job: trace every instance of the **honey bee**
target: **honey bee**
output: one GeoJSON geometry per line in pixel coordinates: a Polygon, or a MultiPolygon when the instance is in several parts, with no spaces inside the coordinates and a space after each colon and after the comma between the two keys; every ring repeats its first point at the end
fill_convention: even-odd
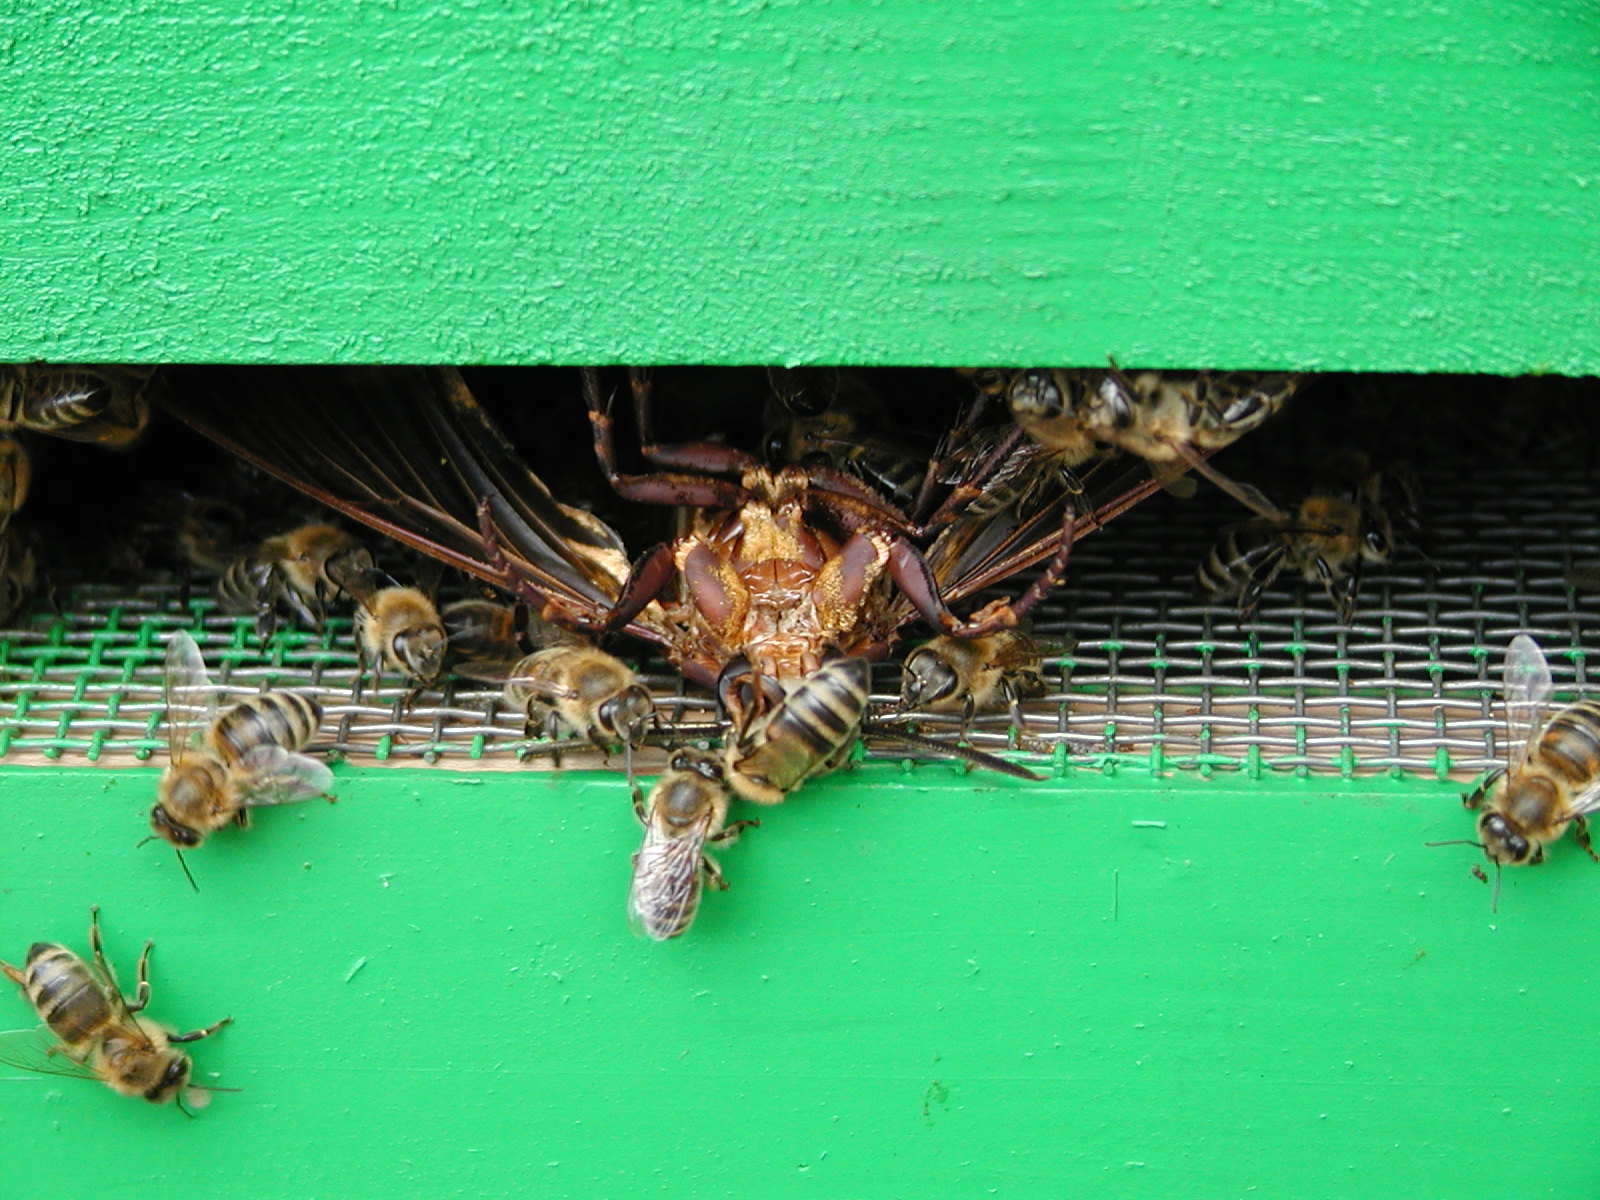
{"type": "Polygon", "coordinates": [[[387,670],[398,672],[414,684],[412,697],[437,680],[442,671],[447,644],[445,628],[435,603],[419,588],[394,585],[360,594],[354,622],[363,677],[369,667],[377,678],[387,670]]]}
{"type": "Polygon", "coordinates": [[[31,460],[26,448],[21,440],[9,434],[0,433],[0,532],[8,525],[12,517],[23,505],[29,492],[31,479],[31,460]]]}
{"type": "Polygon", "coordinates": [[[760,804],[778,804],[803,781],[838,767],[850,751],[860,729],[869,701],[870,668],[865,658],[844,656],[822,665],[763,713],[735,724],[741,731],[727,750],[725,768],[727,783],[739,796],[760,804]]]}
{"type": "Polygon", "coordinates": [[[1308,582],[1321,582],[1334,606],[1338,619],[1345,624],[1352,619],[1364,565],[1388,561],[1395,546],[1395,518],[1399,516],[1414,527],[1414,499],[1405,473],[1377,471],[1361,451],[1341,450],[1327,456],[1315,470],[1312,490],[1294,511],[1226,527],[1196,574],[1201,589],[1215,595],[1236,595],[1240,620],[1254,611],[1264,590],[1288,567],[1308,582]]]}
{"type": "Polygon", "coordinates": [[[66,366],[37,363],[0,368],[0,429],[22,428],[67,439],[120,447],[132,442],[148,424],[150,408],[148,390],[155,369],[118,366],[66,366]]]}
{"type": "Polygon", "coordinates": [[[1045,647],[1027,634],[1011,628],[974,638],[940,635],[912,651],[904,661],[901,704],[904,709],[920,708],[935,712],[959,712],[967,722],[977,713],[1009,706],[1015,726],[1022,728],[1021,698],[1042,695],[1046,689],[1042,669],[1045,647]]]}
{"type": "Polygon", "coordinates": [[[320,632],[327,617],[327,603],[347,588],[346,581],[374,570],[370,552],[347,532],[329,524],[307,524],[287,533],[265,539],[254,551],[227,564],[217,584],[218,600],[226,612],[255,613],[258,636],[267,637],[273,632],[280,607],[288,609],[297,620],[320,632]]]}
{"type": "Polygon", "coordinates": [[[552,740],[562,728],[585,738],[607,753],[618,744],[629,754],[641,744],[656,715],[653,700],[630,667],[616,657],[578,638],[567,643],[548,647],[523,658],[512,667],[504,685],[504,698],[513,708],[526,714],[528,735],[541,721],[552,740]]]}
{"type": "Polygon", "coordinates": [[[716,862],[705,851],[705,846],[733,840],[744,828],[760,825],[758,820],[726,821],[730,797],[721,762],[713,755],[687,746],[673,753],[668,770],[652,787],[647,804],[637,784],[632,786],[635,813],[646,831],[643,843],[631,860],[633,872],[628,903],[629,920],[649,938],[660,941],[681,936],[695,919],[704,885],[721,891],[728,887],[716,862]]]}
{"type": "Polygon", "coordinates": [[[138,961],[135,998],[131,1005],[121,993],[111,966],[104,956],[96,906],[91,909],[90,937],[93,965],[57,943],[33,943],[22,968],[0,961],[0,969],[19,987],[44,1024],[44,1029],[11,1033],[0,1046],[0,1061],[25,1069],[98,1080],[121,1095],[141,1098],[156,1105],[176,1101],[179,1107],[205,1108],[213,1089],[191,1083],[192,1062],[187,1054],[172,1047],[206,1038],[231,1022],[231,1017],[182,1035],[139,1017],[151,995],[146,969],[153,944],[147,941],[138,961]]]}
{"type": "Polygon", "coordinates": [[[1512,640],[1505,659],[1503,685],[1507,714],[1506,744],[1507,766],[1492,771],[1462,802],[1470,810],[1482,810],[1476,824],[1482,850],[1497,868],[1542,862],[1546,845],[1559,839],[1570,824],[1581,847],[1600,862],[1591,846],[1585,818],[1600,809],[1600,700],[1580,699],[1542,720],[1543,709],[1554,687],[1545,656],[1531,636],[1519,634],[1512,640]]]}
{"type": "Polygon", "coordinates": [[[1030,370],[1017,373],[1008,384],[1007,397],[1014,421],[1036,441],[1054,451],[1067,472],[1090,461],[1108,447],[1139,456],[1158,470],[1196,470],[1251,509],[1268,515],[1275,511],[1253,488],[1236,483],[1205,463],[1204,454],[1224,448],[1274,415],[1300,387],[1303,377],[1291,374],[1136,371],[1124,372],[1113,360],[1109,370],[1030,370]]]}
{"type": "Polygon", "coordinates": [[[165,682],[170,763],[158,783],[158,801],[149,814],[153,833],[180,850],[200,845],[209,834],[230,823],[247,828],[250,808],[291,803],[319,797],[331,800],[332,773],[326,765],[298,752],[313,739],[322,719],[322,709],[313,698],[294,691],[268,691],[221,710],[196,643],[186,631],[178,630],[168,642],[165,682]]]}

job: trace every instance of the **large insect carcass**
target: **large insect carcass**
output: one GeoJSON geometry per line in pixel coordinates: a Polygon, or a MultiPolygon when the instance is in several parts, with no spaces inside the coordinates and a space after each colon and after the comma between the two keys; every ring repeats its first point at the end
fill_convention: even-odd
{"type": "MultiPolygon", "coordinates": [[[[451,369],[192,371],[174,379],[164,402],[197,430],[342,513],[524,599],[542,618],[585,633],[622,633],[654,644],[689,679],[716,690],[732,722],[736,780],[738,747],[760,748],[764,731],[802,719],[858,725],[866,704],[865,672],[822,671],[833,659],[882,659],[904,626],[922,617],[943,633],[974,635],[1013,624],[1059,574],[1072,541],[1154,489],[1150,476],[1075,498],[1064,487],[1032,489],[1027,500],[995,510],[944,497],[928,520],[916,521],[867,481],[823,462],[776,466],[723,442],[662,442],[655,437],[649,376],[631,370],[628,380],[645,472],[624,472],[614,418],[615,396],[595,370],[582,372],[582,388],[600,466],[618,496],[682,511],[682,531],[631,561],[619,534],[593,513],[557,499],[451,369]],[[994,601],[964,621],[949,606],[1042,563],[1046,571],[1018,601],[994,601]],[[850,678],[849,698],[834,683],[826,696],[812,680],[850,678]],[[272,418],[242,402],[242,392],[261,398],[272,418]]],[[[956,492],[982,493],[981,464],[968,464],[956,492]]],[[[780,780],[779,794],[800,779],[780,780]]]]}

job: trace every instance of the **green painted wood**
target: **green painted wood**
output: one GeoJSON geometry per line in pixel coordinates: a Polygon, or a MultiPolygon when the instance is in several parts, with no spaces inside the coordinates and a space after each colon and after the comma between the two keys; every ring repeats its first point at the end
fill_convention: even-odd
{"type": "Polygon", "coordinates": [[[0,14],[0,217],[7,271],[0,297],[0,358],[153,361],[1100,363],[1108,352],[1134,364],[1581,373],[1600,370],[1595,207],[1600,191],[1600,11],[1576,0],[1323,5],[1276,0],[1009,2],[934,8],[919,0],[653,5],[509,2],[172,4],[44,0],[0,14]]]}
{"type": "MultiPolygon", "coordinates": [[[[1598,870],[1568,841],[1542,867],[1508,873],[1498,915],[1468,871],[1474,851],[1422,844],[1471,832],[1454,786],[1432,782],[1075,775],[1047,786],[876,764],[810,784],[721,856],[732,890],[711,897],[690,936],[667,946],[635,940],[621,916],[636,828],[616,776],[340,770],[340,804],[267,811],[247,834],[223,835],[191,856],[203,892],[191,894],[164,846],[134,847],[155,772],[0,769],[0,954],[15,961],[37,937],[83,946],[89,904],[103,904],[109,951],[127,972],[145,936],[155,937],[153,1014],[190,1025],[230,1013],[237,1023],[195,1050],[201,1069],[238,1088],[191,1122],[87,1084],[0,1071],[0,1144],[31,1195],[79,1195],[91,1179],[127,1198],[227,1193],[232,1196],[826,1196],[1585,1196],[1600,1182],[1592,1135],[1597,1079],[1576,1011],[1598,982],[1589,931],[1600,911],[1598,870]]],[[[0,993],[0,1027],[27,1023],[20,999],[0,993]]]]}

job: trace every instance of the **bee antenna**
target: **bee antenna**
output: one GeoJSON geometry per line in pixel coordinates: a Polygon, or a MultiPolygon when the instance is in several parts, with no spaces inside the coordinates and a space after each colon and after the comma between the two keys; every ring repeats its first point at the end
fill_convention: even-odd
{"type": "Polygon", "coordinates": [[[141,847],[148,842],[154,839],[156,835],[152,834],[146,836],[137,843],[135,847],[136,849],[141,847]]]}
{"type": "Polygon", "coordinates": [[[1487,850],[1483,843],[1470,839],[1455,839],[1451,840],[1425,843],[1427,847],[1437,847],[1457,845],[1468,845],[1473,846],[1481,850],[1487,850]]]}
{"type": "Polygon", "coordinates": [[[1491,914],[1497,913],[1498,899],[1500,888],[1502,869],[1502,864],[1496,861],[1496,871],[1495,882],[1492,894],[1491,905],[1491,914]]]}
{"type": "Polygon", "coordinates": [[[195,893],[199,892],[198,886],[188,867],[185,859],[180,850],[175,849],[175,854],[186,877],[195,893]]]}

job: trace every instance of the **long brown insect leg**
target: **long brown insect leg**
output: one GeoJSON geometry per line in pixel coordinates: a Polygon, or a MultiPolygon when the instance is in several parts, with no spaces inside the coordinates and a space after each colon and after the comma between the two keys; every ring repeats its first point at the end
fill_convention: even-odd
{"type": "Polygon", "coordinates": [[[744,488],[736,482],[702,476],[666,473],[642,475],[623,474],[617,459],[611,401],[602,394],[598,372],[593,368],[583,368],[583,385],[597,459],[608,482],[620,497],[644,503],[720,508],[736,508],[748,498],[744,488]]]}
{"type": "Polygon", "coordinates": [[[1012,616],[1019,619],[1023,617],[1060,581],[1068,562],[1075,539],[1076,521],[1076,509],[1069,498],[1064,506],[1060,545],[1044,570],[1019,600],[1010,606],[1012,616]]]}

